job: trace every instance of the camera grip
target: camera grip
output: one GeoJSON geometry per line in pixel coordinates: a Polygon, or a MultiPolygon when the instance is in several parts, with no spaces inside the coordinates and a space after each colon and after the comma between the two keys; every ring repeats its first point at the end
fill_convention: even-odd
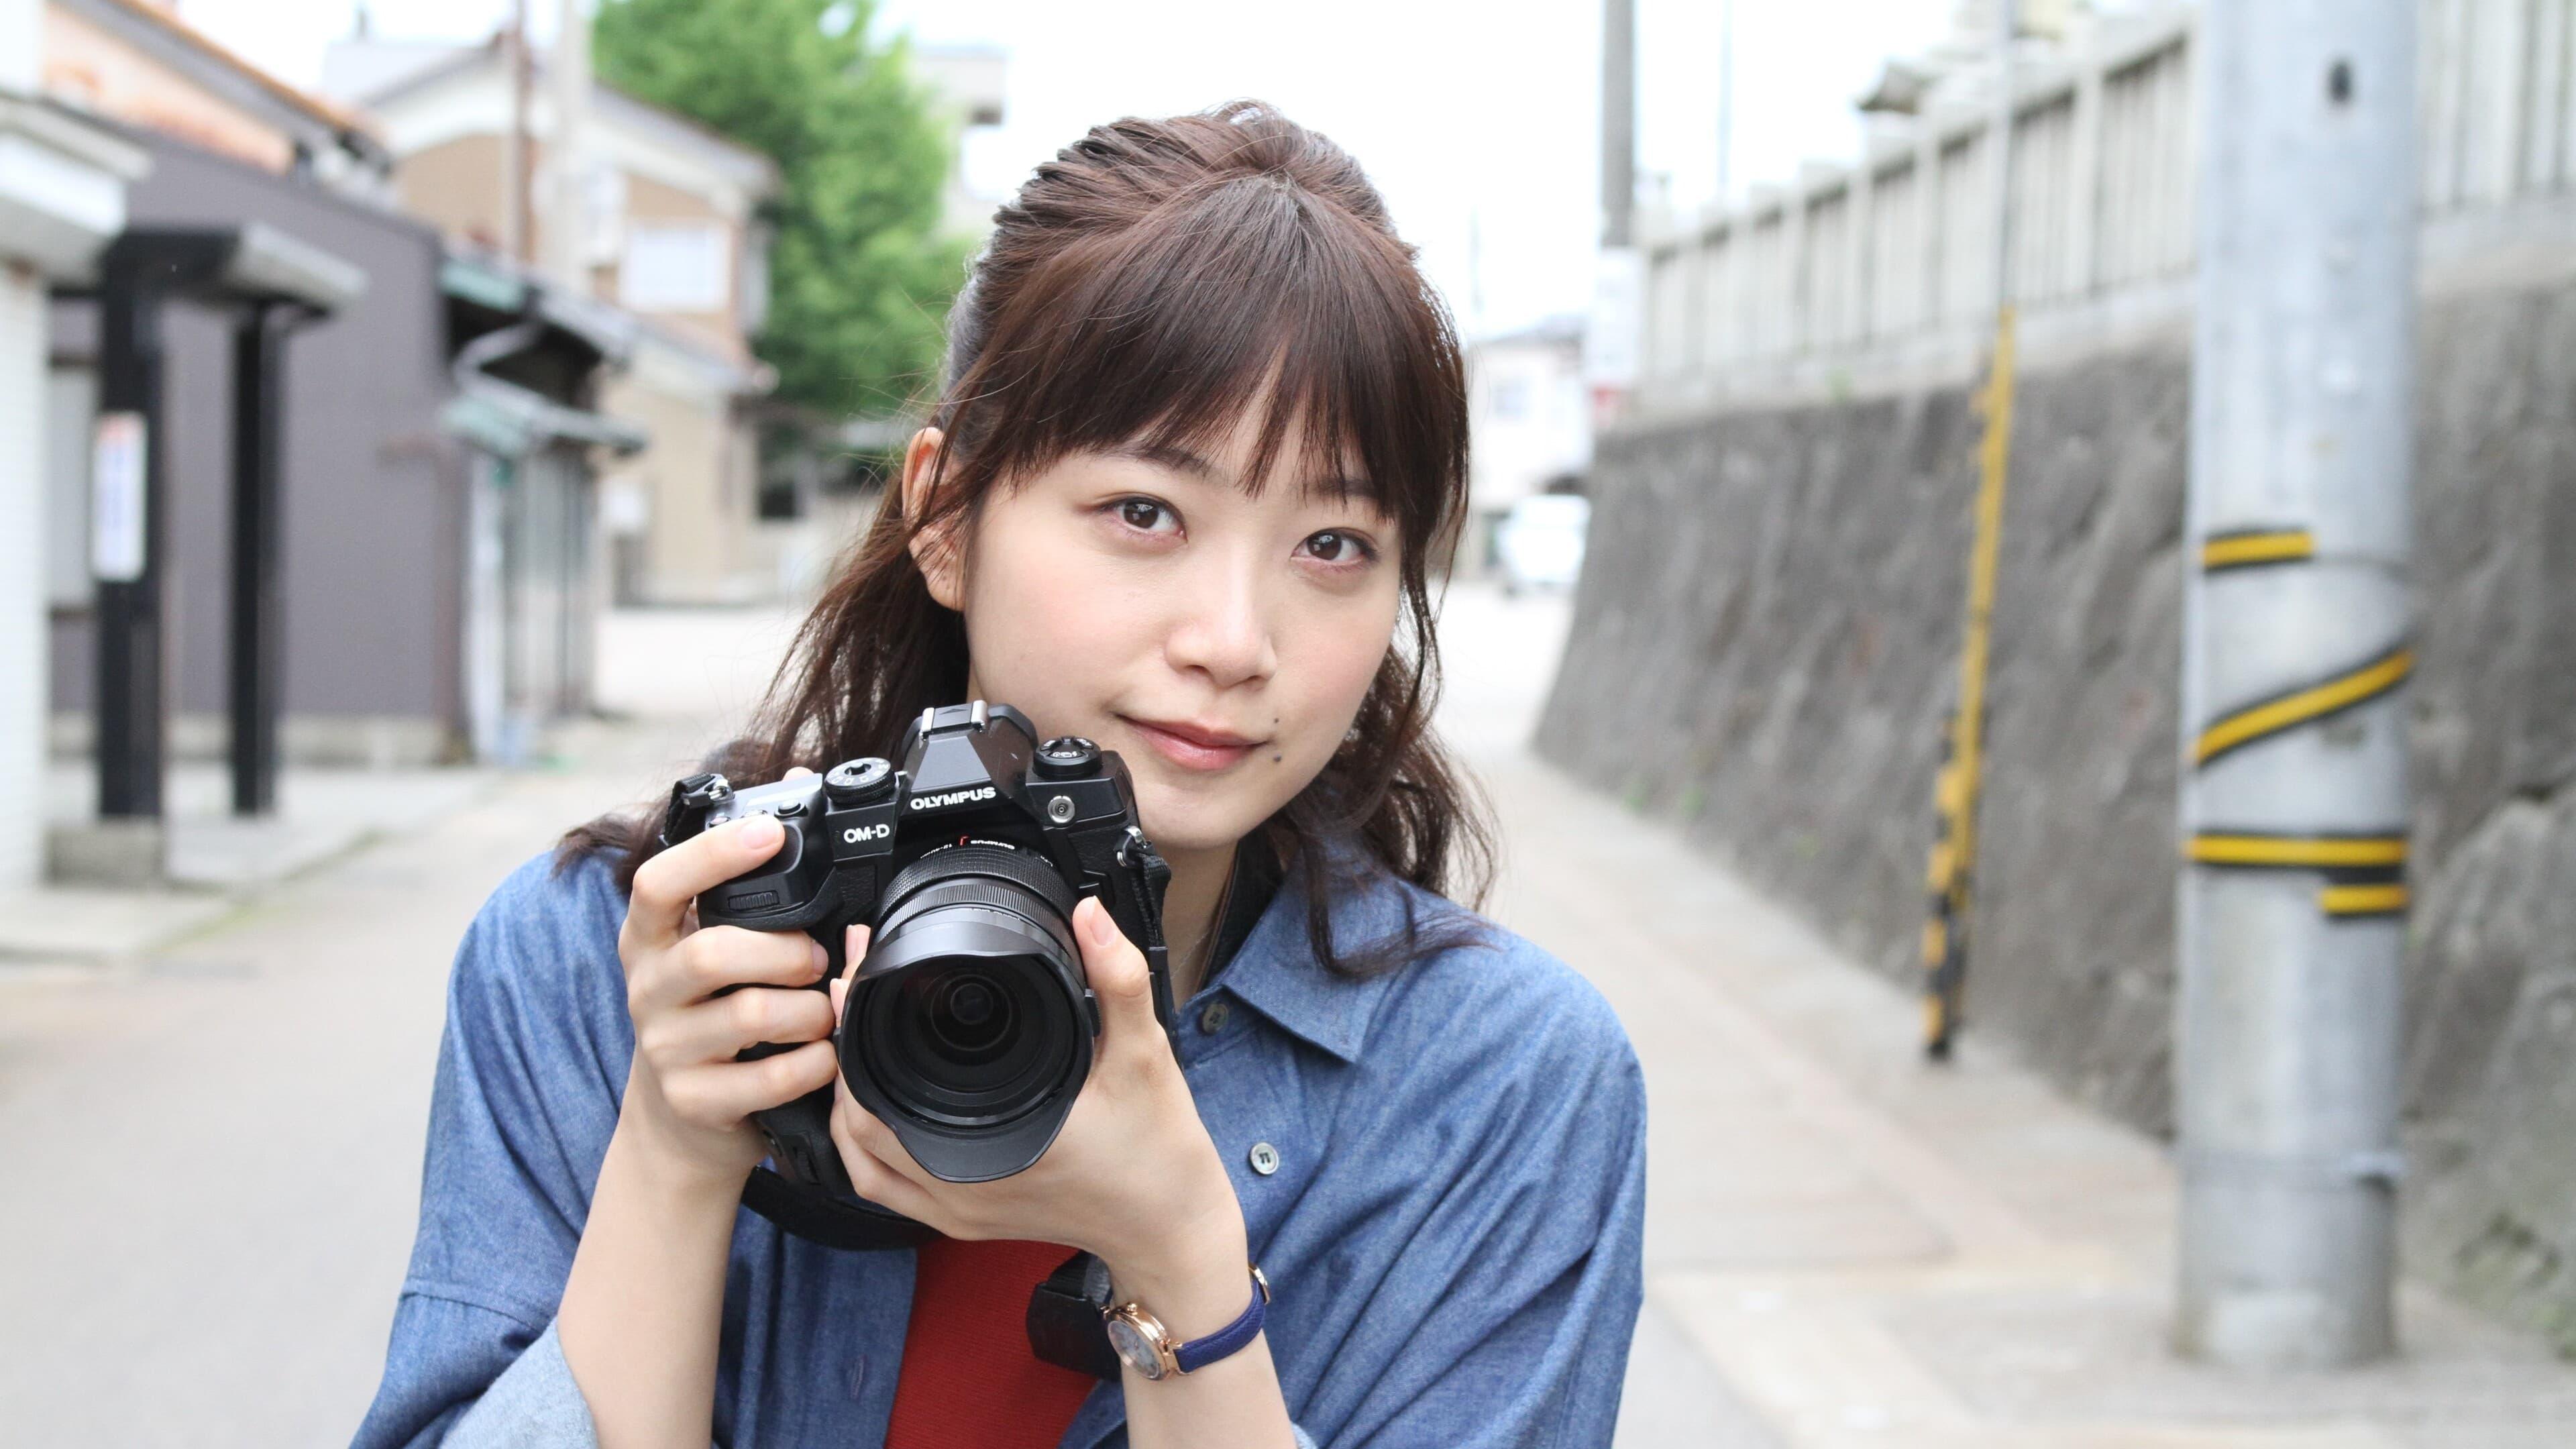
{"type": "Polygon", "coordinates": [[[822,1189],[838,1197],[855,1198],[856,1194],[829,1132],[834,1093],[828,1086],[754,1115],[755,1122],[770,1147],[777,1174],[794,1182],[822,1189]]]}
{"type": "Polygon", "coordinates": [[[910,1247],[937,1236],[928,1226],[857,1197],[829,1131],[834,1092],[827,1087],[755,1115],[757,1124],[772,1148],[774,1167],[756,1168],[745,1187],[744,1204],[791,1234],[843,1251],[872,1251],[910,1247]]]}

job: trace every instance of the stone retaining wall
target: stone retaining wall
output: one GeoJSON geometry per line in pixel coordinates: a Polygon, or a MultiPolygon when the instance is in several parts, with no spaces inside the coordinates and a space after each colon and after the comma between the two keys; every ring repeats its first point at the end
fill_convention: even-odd
{"type": "MultiPolygon", "coordinates": [[[[1565,663],[1539,729],[1542,753],[1646,812],[1681,820],[1692,838],[1804,912],[1856,958],[1913,978],[1940,719],[1954,689],[1977,420],[1957,387],[1670,421],[1604,437],[1594,469],[1597,513],[1565,663]]],[[[2410,1266],[2576,1349],[2576,788],[2576,370],[2576,283],[2428,301],[2421,333],[2417,486],[2420,664],[2411,690],[2415,737],[2414,917],[2407,1069],[2410,1266]]],[[[1989,769],[1968,1030],[2013,1051],[2082,1099],[2153,1131],[2167,1127],[2182,500],[2188,425],[2188,345],[2178,337],[2024,376],[1995,626],[1989,769]]]]}

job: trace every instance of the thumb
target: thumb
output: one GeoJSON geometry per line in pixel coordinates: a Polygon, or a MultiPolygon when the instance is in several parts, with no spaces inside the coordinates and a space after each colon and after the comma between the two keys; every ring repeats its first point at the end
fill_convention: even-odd
{"type": "Polygon", "coordinates": [[[1113,1043],[1127,1044],[1158,1039],[1162,1030],[1154,1014],[1149,968],[1142,951],[1126,937],[1097,897],[1085,897],[1077,906],[1072,920],[1082,949],[1088,983],[1101,1002],[1105,1033],[1113,1043]]]}
{"type": "Polygon", "coordinates": [[[841,975],[830,982],[828,987],[835,1023],[839,1021],[845,1011],[848,992],[867,949],[871,934],[869,926],[854,923],[845,929],[845,964],[841,975]]]}

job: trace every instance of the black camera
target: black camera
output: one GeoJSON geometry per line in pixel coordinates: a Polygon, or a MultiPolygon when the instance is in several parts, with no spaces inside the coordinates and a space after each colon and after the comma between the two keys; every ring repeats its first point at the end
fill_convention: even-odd
{"type": "MultiPolygon", "coordinates": [[[[720,775],[698,774],[675,784],[662,831],[666,846],[727,821],[767,812],[786,828],[771,859],[697,898],[699,923],[812,934],[841,975],[847,926],[868,923],[870,944],[851,985],[836,1041],[842,1075],[857,1100],[888,1125],[923,1168],[950,1182],[988,1181],[1027,1169],[1052,1144],[1090,1070],[1101,1017],[1069,918],[1081,896],[1096,896],[1148,961],[1155,1013],[1169,1034],[1174,1020],[1160,912],[1169,871],[1138,825],[1132,781],[1122,760],[1075,736],[1041,741],[1019,710],[982,702],[927,710],[905,730],[898,766],[873,756],[844,762],[825,773],[737,791],[720,775]]],[[[806,1191],[792,1195],[757,1177],[745,1200],[794,1232],[849,1247],[918,1240],[918,1226],[857,1199],[828,1133],[829,1089],[759,1115],[777,1177],[806,1191]]],[[[764,1043],[746,1057],[788,1049],[764,1043]]]]}

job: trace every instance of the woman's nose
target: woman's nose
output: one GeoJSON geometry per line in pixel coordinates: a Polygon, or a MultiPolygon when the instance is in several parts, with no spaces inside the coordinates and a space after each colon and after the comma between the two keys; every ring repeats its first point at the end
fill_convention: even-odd
{"type": "Polygon", "coordinates": [[[1167,641],[1167,658],[1177,670],[1204,672],[1216,687],[1223,688],[1268,676],[1276,667],[1276,653],[1260,587],[1248,567],[1232,566],[1206,570],[1189,582],[1184,610],[1167,641]]]}

